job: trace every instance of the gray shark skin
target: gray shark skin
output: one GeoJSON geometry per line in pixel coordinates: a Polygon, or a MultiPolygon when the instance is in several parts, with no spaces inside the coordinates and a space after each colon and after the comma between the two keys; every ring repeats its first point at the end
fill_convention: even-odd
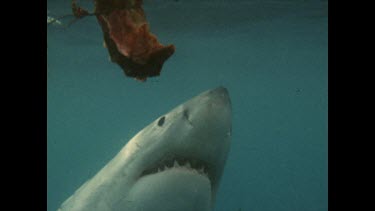
{"type": "Polygon", "coordinates": [[[218,88],[206,91],[182,104],[157,119],[134,136],[109,163],[102,168],[94,177],[85,183],[70,197],[62,204],[58,211],[209,211],[213,210],[216,194],[230,147],[231,131],[231,104],[228,92],[223,86],[218,88]]]}

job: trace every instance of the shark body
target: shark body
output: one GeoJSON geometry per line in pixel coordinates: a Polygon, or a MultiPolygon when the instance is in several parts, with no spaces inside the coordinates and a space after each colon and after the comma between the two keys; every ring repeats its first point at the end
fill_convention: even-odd
{"type": "Polygon", "coordinates": [[[135,135],[108,164],[103,167],[94,177],[85,183],[70,197],[62,204],[58,211],[209,211],[213,210],[216,194],[230,147],[231,127],[231,105],[229,95],[225,88],[220,87],[202,93],[175,108],[168,113],[160,117],[135,135]]]}

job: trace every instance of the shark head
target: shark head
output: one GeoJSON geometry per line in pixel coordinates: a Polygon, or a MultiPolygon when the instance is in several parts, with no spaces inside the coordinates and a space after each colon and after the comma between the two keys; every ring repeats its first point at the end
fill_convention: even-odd
{"type": "Polygon", "coordinates": [[[83,185],[66,201],[62,205],[60,210],[85,211],[116,211],[208,211],[213,209],[215,198],[230,146],[231,128],[231,105],[227,89],[220,87],[205,92],[180,105],[166,114],[160,117],[135,135],[111,161],[90,180],[83,185]]]}

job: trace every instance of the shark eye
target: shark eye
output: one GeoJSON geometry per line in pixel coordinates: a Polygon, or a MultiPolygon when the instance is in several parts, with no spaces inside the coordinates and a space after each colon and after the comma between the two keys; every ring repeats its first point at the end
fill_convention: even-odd
{"type": "Polygon", "coordinates": [[[162,126],[164,124],[165,120],[165,116],[164,116],[160,118],[157,124],[159,125],[157,126],[162,126]]]}

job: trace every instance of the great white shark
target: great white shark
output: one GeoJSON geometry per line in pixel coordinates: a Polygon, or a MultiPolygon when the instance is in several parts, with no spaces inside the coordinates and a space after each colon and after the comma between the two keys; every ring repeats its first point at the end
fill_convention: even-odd
{"type": "Polygon", "coordinates": [[[223,87],[206,91],[171,110],[170,112],[161,116],[135,135],[108,164],[103,167],[95,176],[86,182],[71,196],[62,204],[58,211],[211,211],[214,207],[215,197],[218,190],[220,180],[230,147],[231,133],[231,103],[227,89],[223,87]]]}

